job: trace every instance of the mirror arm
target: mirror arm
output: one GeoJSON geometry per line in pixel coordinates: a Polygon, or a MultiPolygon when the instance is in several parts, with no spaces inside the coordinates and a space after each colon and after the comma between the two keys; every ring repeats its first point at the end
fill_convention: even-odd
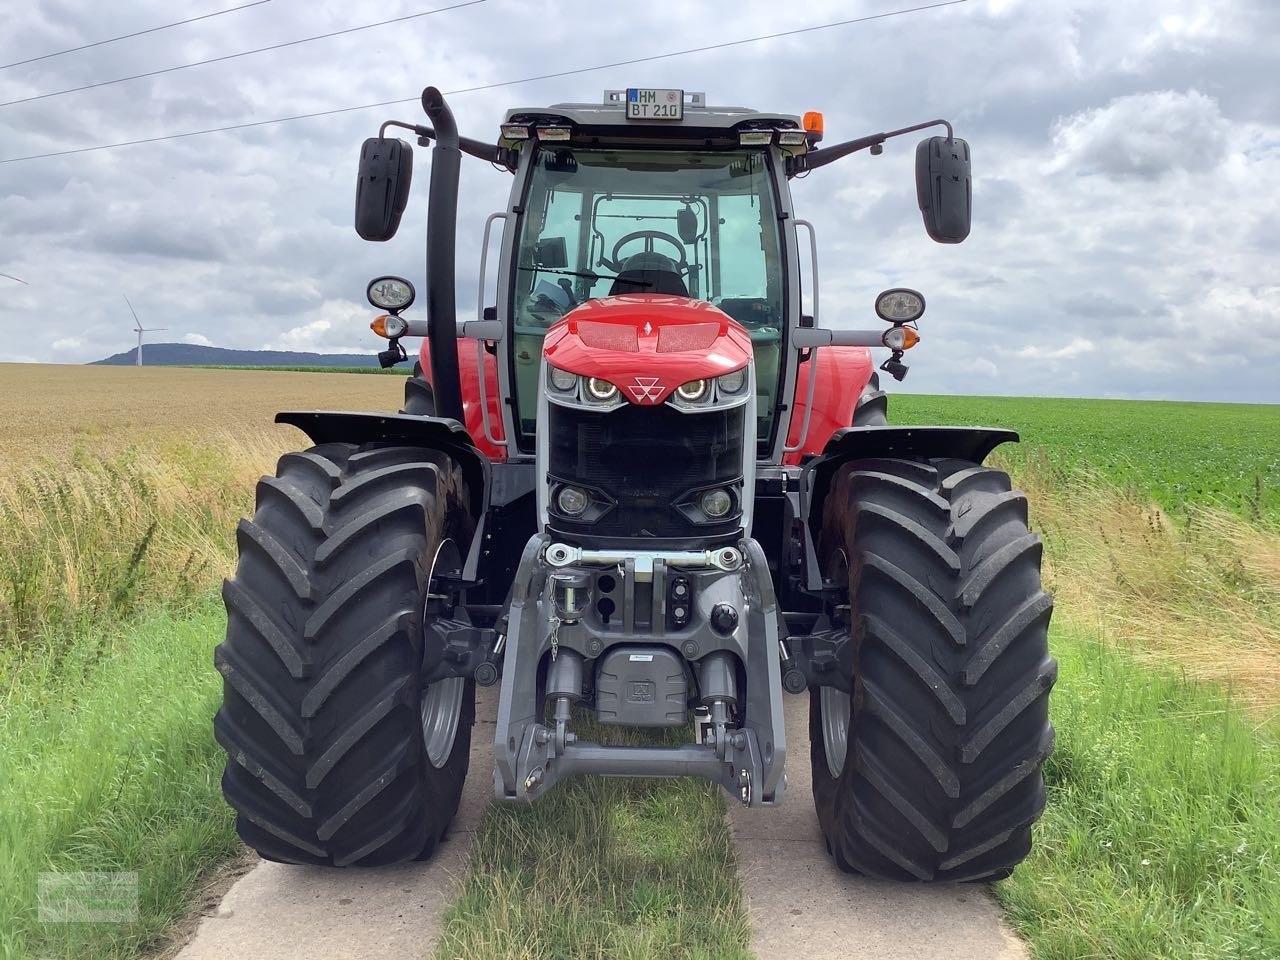
{"type": "Polygon", "coordinates": [[[885,140],[938,125],[946,126],[948,140],[952,139],[953,131],[950,123],[942,119],[936,119],[895,130],[871,135],[823,148],[798,156],[787,158],[787,174],[789,178],[823,166],[863,149],[879,147],[885,140]]]}
{"type": "MultiPolygon", "coordinates": [[[[516,151],[466,137],[458,136],[458,146],[462,152],[476,158],[501,165],[511,173],[515,170],[518,160],[518,155],[516,151]]],[[[386,128],[393,126],[412,131],[422,141],[435,139],[435,132],[431,127],[392,120],[387,120],[380,126],[379,137],[385,137],[386,128]]]]}

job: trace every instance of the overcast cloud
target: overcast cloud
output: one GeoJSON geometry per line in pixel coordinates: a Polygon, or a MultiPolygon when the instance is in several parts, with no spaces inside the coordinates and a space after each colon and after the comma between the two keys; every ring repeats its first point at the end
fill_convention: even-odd
{"type": "MultiPolygon", "coordinates": [[[[910,141],[890,142],[883,156],[856,155],[792,184],[800,214],[815,222],[821,246],[823,324],[841,327],[875,325],[871,300],[885,286],[917,286],[930,301],[907,387],[912,391],[1280,401],[1280,90],[1276,79],[1280,5],[1266,0],[973,0],[961,5],[645,64],[450,97],[463,133],[491,140],[505,107],[598,99],[603,89],[640,85],[705,90],[710,101],[784,112],[824,111],[828,143],[942,115],[972,144],[975,177],[973,234],[963,246],[939,246],[926,239],[915,205],[910,141]]],[[[350,226],[359,143],[385,118],[421,119],[413,104],[51,159],[0,164],[0,272],[27,280],[27,286],[0,277],[0,361],[86,362],[133,346],[125,292],[148,325],[168,327],[164,339],[231,347],[375,351],[363,287],[377,273],[422,277],[427,153],[418,152],[418,185],[398,238],[388,244],[365,244],[350,226]]],[[[489,0],[478,5],[251,57],[0,109],[0,159],[416,95],[427,82],[447,91],[892,10],[913,3],[647,0],[643,5],[583,0],[489,0]]],[[[237,13],[0,72],[0,102],[429,9],[447,0],[272,1],[237,13]]],[[[37,0],[5,3],[0,61],[4,63],[233,5],[229,0],[37,0]]],[[[460,307],[473,312],[480,229],[487,213],[504,207],[511,177],[464,157],[458,257],[460,307]]]]}

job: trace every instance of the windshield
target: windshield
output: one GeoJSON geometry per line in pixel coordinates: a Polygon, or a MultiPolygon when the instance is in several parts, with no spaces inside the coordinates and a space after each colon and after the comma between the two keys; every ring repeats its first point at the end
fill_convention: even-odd
{"type": "Polygon", "coordinates": [[[712,152],[561,149],[537,153],[522,217],[513,286],[514,345],[517,415],[522,441],[532,438],[536,413],[538,363],[545,330],[575,306],[593,298],[626,293],[665,293],[710,301],[749,330],[754,344],[758,394],[758,430],[762,442],[770,436],[778,386],[784,284],[777,217],[769,172],[763,151],[712,152]]]}

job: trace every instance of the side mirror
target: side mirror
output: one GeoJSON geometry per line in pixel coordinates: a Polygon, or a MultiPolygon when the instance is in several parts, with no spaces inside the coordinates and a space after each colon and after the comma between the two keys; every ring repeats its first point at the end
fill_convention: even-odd
{"type": "Polygon", "coordinates": [[[369,138],[363,142],[360,158],[355,209],[355,230],[362,239],[373,241],[385,241],[391,239],[397,231],[408,197],[412,176],[412,147],[403,141],[395,138],[369,138]]]}
{"type": "Polygon", "coordinates": [[[698,239],[698,225],[697,216],[693,209],[687,206],[676,212],[677,231],[680,239],[687,245],[693,244],[698,239]]]}
{"type": "Polygon", "coordinates": [[[568,267],[566,240],[562,237],[551,237],[538,240],[534,244],[532,255],[534,266],[552,269],[563,269],[568,267]]]}
{"type": "Polygon", "coordinates": [[[971,188],[970,155],[968,143],[961,139],[936,136],[920,142],[916,152],[916,176],[918,203],[922,213],[926,230],[933,240],[940,243],[960,243],[969,235],[971,222],[971,188]]]}

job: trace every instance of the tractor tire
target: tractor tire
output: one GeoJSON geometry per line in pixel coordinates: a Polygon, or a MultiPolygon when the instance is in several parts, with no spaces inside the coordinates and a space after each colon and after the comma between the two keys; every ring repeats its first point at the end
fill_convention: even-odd
{"type": "Polygon", "coordinates": [[[1058,670],[1046,644],[1053,599],[1040,586],[1041,540],[1028,530],[1026,495],[1012,490],[1006,473],[963,460],[920,461],[858,460],[838,468],[826,499],[819,547],[826,577],[847,583],[853,696],[824,685],[811,691],[810,721],[813,792],[818,818],[830,852],[841,869],[886,879],[921,881],[990,881],[1007,876],[1031,849],[1031,829],[1046,803],[1041,766],[1054,745],[1047,700],[1058,670]]]}
{"type": "Polygon", "coordinates": [[[228,754],[222,785],[242,840],[267,860],[335,866],[373,866],[431,856],[456,811],[468,764],[475,689],[470,679],[452,678],[424,687],[424,611],[433,564],[452,541],[464,547],[472,526],[460,469],[446,453],[423,448],[330,443],[282,456],[276,476],[259,481],[254,519],[241,521],[237,531],[239,558],[235,576],[223,585],[228,618],[226,640],[215,650],[215,663],[224,679],[224,701],[214,720],[215,737],[228,754]]]}
{"type": "Polygon", "coordinates": [[[858,427],[867,426],[887,426],[888,397],[886,393],[880,390],[878,373],[873,371],[859,399],[854,411],[852,426],[858,427]]]}
{"type": "Polygon", "coordinates": [[[412,375],[406,380],[404,406],[400,413],[422,416],[436,416],[436,407],[432,385],[424,376],[420,362],[415,362],[412,375]]]}

